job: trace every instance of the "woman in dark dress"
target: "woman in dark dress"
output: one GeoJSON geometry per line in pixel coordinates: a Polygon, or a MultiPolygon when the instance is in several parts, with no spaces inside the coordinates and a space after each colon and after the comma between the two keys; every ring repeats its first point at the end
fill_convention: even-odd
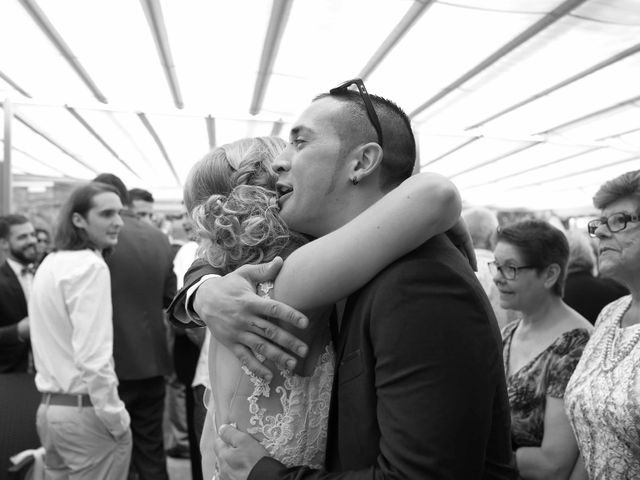
{"type": "Polygon", "coordinates": [[[518,312],[520,319],[505,326],[502,333],[504,345],[503,354],[511,411],[513,445],[520,475],[524,479],[568,479],[577,460],[578,448],[564,410],[564,390],[588,340],[592,327],[587,320],[563,302],[562,297],[569,252],[568,243],[563,233],[546,222],[534,220],[520,222],[500,229],[491,267],[495,283],[499,289],[501,306],[518,312]]]}

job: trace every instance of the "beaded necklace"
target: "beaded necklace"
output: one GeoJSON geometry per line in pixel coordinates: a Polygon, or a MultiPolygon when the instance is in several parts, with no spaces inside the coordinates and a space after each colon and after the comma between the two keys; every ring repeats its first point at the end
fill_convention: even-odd
{"type": "Polygon", "coordinates": [[[631,305],[629,301],[629,305],[617,315],[607,332],[605,338],[605,344],[604,353],[602,359],[602,367],[605,372],[609,372],[615,368],[634,348],[640,340],[640,328],[637,328],[631,337],[625,342],[617,346],[619,337],[622,342],[623,331],[617,327],[621,324],[622,318],[631,305]],[[619,330],[620,334],[618,335],[619,330]]]}

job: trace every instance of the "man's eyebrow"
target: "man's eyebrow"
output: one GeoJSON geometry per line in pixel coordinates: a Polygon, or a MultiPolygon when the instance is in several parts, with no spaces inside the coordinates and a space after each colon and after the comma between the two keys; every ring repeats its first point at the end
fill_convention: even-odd
{"type": "Polygon", "coordinates": [[[292,138],[297,135],[301,133],[308,133],[313,131],[309,128],[302,125],[298,126],[295,126],[291,129],[289,137],[292,138]]]}

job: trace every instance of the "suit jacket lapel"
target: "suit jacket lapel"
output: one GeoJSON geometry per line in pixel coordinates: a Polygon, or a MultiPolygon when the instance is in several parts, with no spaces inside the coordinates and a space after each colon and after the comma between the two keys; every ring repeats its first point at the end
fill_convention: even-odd
{"type": "Polygon", "coordinates": [[[0,273],[4,278],[8,296],[12,301],[16,303],[18,307],[25,311],[27,310],[27,305],[23,289],[18,279],[13,270],[6,261],[5,261],[0,268],[0,273]]]}

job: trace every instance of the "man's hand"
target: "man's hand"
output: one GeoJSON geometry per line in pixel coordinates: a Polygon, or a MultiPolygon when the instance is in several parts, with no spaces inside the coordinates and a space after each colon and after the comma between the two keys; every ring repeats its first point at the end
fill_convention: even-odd
{"type": "Polygon", "coordinates": [[[219,432],[219,436],[214,443],[214,449],[221,475],[222,478],[232,480],[243,480],[247,479],[251,471],[257,462],[263,457],[269,455],[259,442],[249,435],[238,430],[230,425],[222,425],[219,432]]]}
{"type": "Polygon", "coordinates": [[[23,342],[29,340],[30,336],[29,318],[25,316],[17,325],[17,331],[19,340],[23,342]]]}
{"type": "Polygon", "coordinates": [[[205,281],[196,291],[193,303],[194,310],[207,325],[215,338],[234,353],[236,357],[256,375],[268,379],[272,378],[272,372],[255,357],[254,352],[261,354],[283,368],[294,370],[297,360],[288,352],[293,352],[303,358],[308,350],[306,345],[291,334],[274,324],[269,318],[280,320],[299,328],[306,328],[308,320],[303,314],[283,303],[256,295],[256,287],[258,283],[274,279],[284,262],[278,257],[268,264],[256,265],[246,265],[223,277],[212,278],[205,281]]]}
{"type": "Polygon", "coordinates": [[[452,242],[467,258],[473,270],[477,272],[477,262],[474,247],[470,233],[463,219],[459,218],[455,225],[450,229],[446,233],[452,242]]]}

